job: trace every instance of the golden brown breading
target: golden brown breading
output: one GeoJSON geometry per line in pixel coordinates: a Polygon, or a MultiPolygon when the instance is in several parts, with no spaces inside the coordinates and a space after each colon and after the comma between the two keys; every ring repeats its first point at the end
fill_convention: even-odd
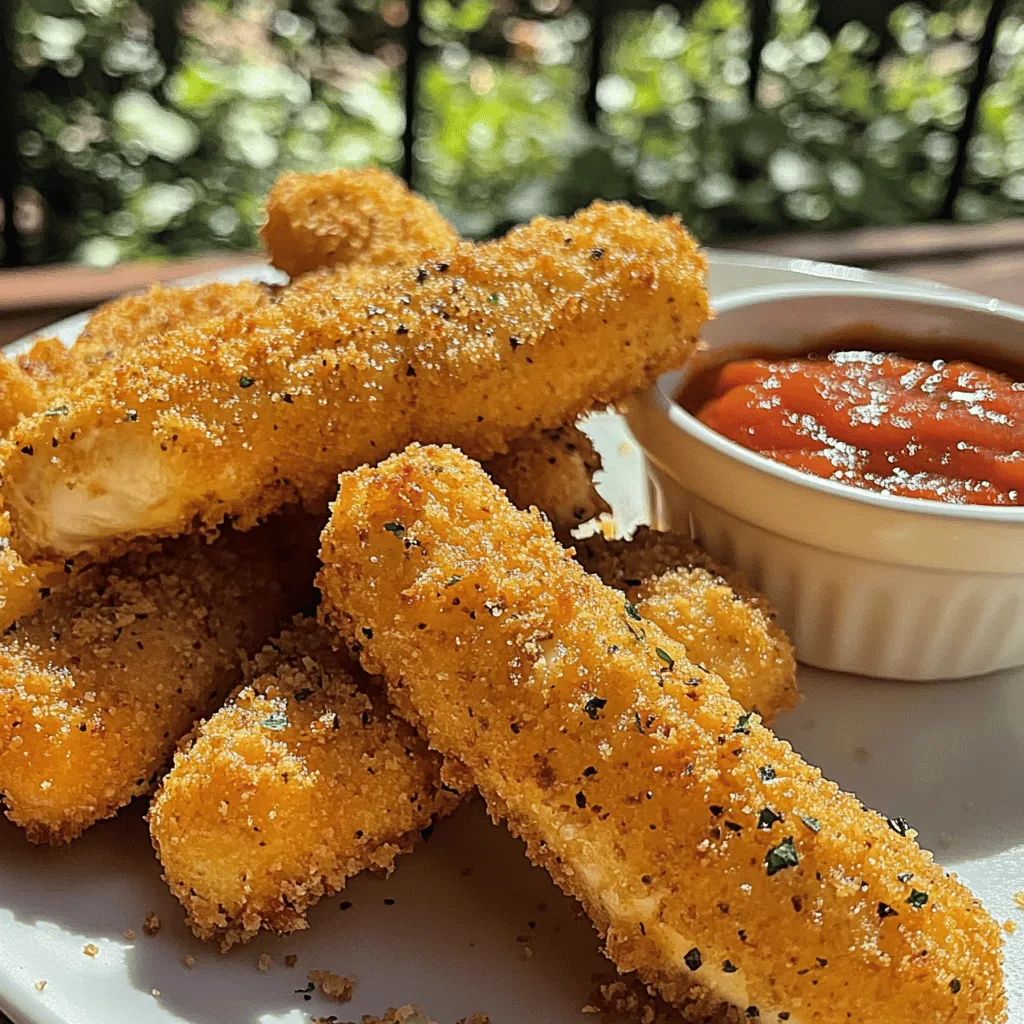
{"type": "Polygon", "coordinates": [[[905,831],[839,790],[727,695],[724,683],[688,662],[684,649],[569,557],[539,515],[515,510],[478,466],[451,448],[413,447],[378,466],[345,474],[323,539],[322,608],[349,643],[362,638],[364,668],[384,675],[394,707],[418,726],[434,750],[463,762],[495,817],[504,819],[561,887],[581,900],[620,971],[635,971],[698,1021],[726,1002],[763,1021],[831,1023],[933,1021],[995,1024],[1006,1019],[999,929],[967,889],[942,871],[905,831]]]}
{"type": "Polygon", "coordinates": [[[458,241],[458,233],[427,200],[409,190],[404,182],[391,173],[374,167],[357,170],[341,169],[313,174],[285,173],[278,178],[266,200],[267,222],[260,232],[273,265],[294,277],[316,269],[363,262],[381,265],[408,265],[416,262],[426,251],[451,247],[458,241]]]}
{"type": "Polygon", "coordinates": [[[67,414],[23,420],[6,446],[3,470],[5,502],[14,522],[13,545],[23,557],[90,552],[105,557],[139,536],[171,535],[237,517],[245,527],[290,501],[316,499],[332,491],[337,470],[375,460],[415,439],[452,441],[481,457],[493,457],[524,433],[573,420],[581,410],[615,401],[687,357],[708,314],[703,257],[676,219],[657,220],[626,206],[598,203],[568,220],[539,219],[484,247],[464,244],[416,269],[355,267],[304,276],[268,307],[144,341],[114,367],[103,368],[69,397],[67,414]]]}
{"type": "Polygon", "coordinates": [[[172,754],[177,740],[197,719],[214,709],[240,680],[240,652],[257,650],[295,610],[299,586],[278,581],[281,545],[268,545],[268,531],[284,529],[279,525],[244,535],[226,536],[211,547],[198,538],[187,538],[154,552],[129,554],[113,565],[88,568],[68,586],[55,590],[33,614],[13,626],[0,640],[0,790],[10,818],[23,828],[32,842],[55,843],[71,841],[98,820],[110,816],[136,796],[150,791],[172,754]]]}
{"type": "Polygon", "coordinates": [[[235,283],[215,282],[193,287],[167,287],[154,283],[146,293],[121,297],[98,308],[91,316],[71,351],[79,379],[85,378],[107,363],[119,359],[147,338],[157,345],[169,333],[188,325],[199,325],[216,318],[255,310],[271,302],[271,290],[262,283],[246,280],[235,283]]]}
{"type": "Polygon", "coordinates": [[[684,646],[691,661],[704,665],[727,682],[731,696],[748,710],[757,711],[766,724],[772,724],[778,712],[797,706],[796,669],[792,643],[776,621],[770,603],[737,572],[723,568],[686,537],[641,527],[630,541],[608,541],[598,536],[576,542],[577,558],[586,570],[600,577],[605,583],[625,592],[645,619],[655,622],[666,634],[684,646]]]}
{"type": "Polygon", "coordinates": [[[71,390],[105,364],[116,360],[147,338],[156,339],[187,324],[195,325],[236,311],[253,310],[271,301],[271,289],[257,282],[244,281],[236,283],[217,282],[189,287],[153,285],[144,293],[123,296],[98,307],[91,315],[74,345],[69,348],[56,337],[37,338],[29,351],[18,356],[15,364],[36,388],[36,404],[22,410],[22,415],[37,413],[44,404],[59,408],[61,393],[71,390]]]}
{"type": "Polygon", "coordinates": [[[511,502],[519,508],[538,507],[549,519],[556,535],[564,544],[573,544],[572,530],[583,523],[611,510],[594,486],[592,477],[601,467],[601,459],[587,435],[574,426],[563,426],[526,437],[517,442],[508,453],[488,462],[485,468],[494,481],[505,490],[511,502]]]}
{"type": "Polygon", "coordinates": [[[36,414],[46,403],[46,396],[50,393],[56,382],[66,375],[75,372],[77,368],[77,357],[72,354],[72,350],[56,337],[43,337],[34,339],[32,346],[28,351],[17,356],[14,363],[26,378],[31,381],[36,390],[35,402],[31,409],[25,410],[24,415],[36,414]]]}
{"type": "Polygon", "coordinates": [[[381,691],[338,649],[338,638],[309,618],[275,640],[250,664],[251,681],[184,743],[150,808],[151,834],[171,889],[186,908],[189,923],[198,937],[218,940],[224,949],[253,937],[262,926],[282,933],[305,927],[305,912],[323,896],[342,889],[346,880],[366,868],[390,870],[397,855],[408,850],[434,817],[453,808],[459,797],[440,783],[440,758],[429,753],[413,729],[391,715],[381,691]]]}

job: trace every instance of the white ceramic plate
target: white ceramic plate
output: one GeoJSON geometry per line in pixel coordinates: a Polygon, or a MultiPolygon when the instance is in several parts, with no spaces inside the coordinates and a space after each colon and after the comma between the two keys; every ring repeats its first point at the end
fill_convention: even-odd
{"type": "MultiPolygon", "coordinates": [[[[540,870],[528,866],[520,843],[488,822],[478,802],[446,822],[386,880],[364,876],[311,912],[309,930],[283,939],[264,937],[224,957],[192,938],[160,878],[138,803],[66,849],[30,848],[14,825],[0,821],[0,1007],[18,1024],[124,1024],[294,1022],[332,1013],[347,1021],[413,1001],[447,1024],[479,1009],[497,1024],[561,1024],[591,1020],[581,1015],[594,973],[608,970],[588,923],[540,870]],[[299,993],[309,969],[334,970],[357,978],[354,1000],[344,1007],[299,993]],[[156,937],[143,935],[143,919],[152,909],[164,923],[156,937]],[[275,964],[263,974],[255,967],[261,951],[272,955],[275,964]],[[281,965],[288,952],[299,957],[294,970],[281,965]],[[87,942],[99,947],[95,958],[82,953],[87,942]],[[134,929],[135,941],[124,940],[124,929],[134,929]]],[[[804,669],[799,680],[805,701],[777,727],[807,759],[874,808],[909,819],[940,861],[967,881],[998,921],[1015,920],[1021,928],[1007,940],[1006,961],[1012,1021],[1024,1021],[1024,910],[1014,907],[1013,894],[1024,889],[1024,670],[964,682],[904,684],[871,681],[804,669]]],[[[645,514],[646,488],[639,454],[617,416],[601,415],[589,426],[608,468],[602,486],[622,523],[638,522],[645,514]]],[[[881,279],[862,271],[815,263],[714,254],[710,281],[714,297],[741,288],[819,277],[856,281],[881,279]]],[[[70,341],[81,327],[80,317],[56,326],[70,341]]],[[[921,288],[922,284],[890,279],[894,289],[921,288]]]]}

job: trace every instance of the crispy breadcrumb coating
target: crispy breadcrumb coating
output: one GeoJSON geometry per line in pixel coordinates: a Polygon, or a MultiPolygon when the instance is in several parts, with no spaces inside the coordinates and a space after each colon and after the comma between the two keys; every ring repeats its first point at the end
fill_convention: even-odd
{"type": "Polygon", "coordinates": [[[261,927],[284,933],[305,927],[305,912],[323,896],[342,889],[347,879],[367,868],[391,870],[396,856],[408,850],[434,818],[454,808],[459,795],[441,783],[439,756],[429,753],[415,731],[391,714],[380,690],[341,650],[334,633],[309,620],[300,621],[255,657],[248,670],[252,679],[183,744],[151,805],[149,817],[152,838],[170,888],[186,909],[188,922],[197,937],[217,940],[223,949],[252,938],[261,927]]]}
{"type": "Polygon", "coordinates": [[[508,453],[490,461],[485,467],[494,481],[505,490],[512,503],[520,508],[536,507],[547,515],[559,540],[566,544],[573,543],[571,530],[611,509],[593,486],[593,476],[602,466],[600,457],[587,435],[574,426],[562,426],[524,438],[516,443],[508,453]]]}
{"type": "Polygon", "coordinates": [[[186,325],[199,325],[216,318],[256,310],[272,301],[271,289],[259,282],[246,280],[235,283],[215,282],[193,287],[168,287],[154,283],[146,293],[121,297],[98,308],[92,315],[70,351],[75,360],[80,380],[107,363],[119,359],[147,338],[158,345],[164,336],[186,325]]]}
{"type": "Polygon", "coordinates": [[[758,712],[765,724],[771,724],[779,712],[797,706],[796,667],[792,644],[777,622],[771,604],[736,571],[723,568],[685,536],[641,527],[630,541],[608,541],[598,536],[575,542],[578,559],[584,568],[600,577],[605,583],[625,592],[644,617],[656,623],[667,635],[684,646],[691,661],[705,666],[727,682],[731,696],[746,709],[758,712]]]}
{"type": "Polygon", "coordinates": [[[277,180],[266,200],[267,222],[260,232],[272,263],[293,278],[312,270],[346,264],[409,265],[429,250],[449,248],[458,241],[458,233],[428,201],[409,190],[403,181],[391,173],[374,167],[357,170],[341,169],[313,174],[283,173],[277,180]]]}
{"type": "Polygon", "coordinates": [[[990,1024],[1007,1020],[999,930],[977,900],[919,849],[901,821],[891,824],[827,781],[728,695],[723,682],[688,662],[685,650],[560,548],[540,515],[514,509],[478,466],[452,448],[413,447],[379,465],[345,474],[321,548],[323,612],[349,642],[362,644],[364,668],[385,676],[394,708],[415,723],[436,751],[462,761],[496,818],[503,818],[560,886],[581,900],[620,971],[635,971],[694,1020],[706,1019],[725,1001],[767,1022],[832,1024],[936,1021],[990,1024]]]}
{"type": "Polygon", "coordinates": [[[317,499],[332,490],[337,470],[369,462],[416,439],[452,441],[479,457],[494,457],[523,434],[573,420],[580,411],[620,399],[688,356],[708,315],[704,258],[676,219],[658,220],[623,205],[598,203],[568,220],[539,219],[486,246],[463,244],[417,268],[352,267],[304,276],[268,306],[144,341],[114,367],[105,367],[68,397],[66,413],[23,420],[6,445],[2,483],[18,552],[29,559],[50,553],[110,555],[138,536],[172,535],[237,517],[245,527],[289,501],[317,499]]]}
{"type": "Polygon", "coordinates": [[[33,406],[25,410],[23,415],[35,414],[46,405],[46,399],[56,383],[67,375],[77,371],[77,357],[72,354],[72,350],[57,337],[40,337],[35,339],[29,350],[16,356],[11,362],[35,388],[35,398],[33,406]]]}
{"type": "Polygon", "coordinates": [[[73,346],[66,346],[58,337],[37,338],[29,351],[18,356],[14,364],[36,389],[35,404],[22,410],[22,415],[36,414],[44,405],[59,408],[61,393],[72,389],[106,364],[115,361],[147,338],[156,339],[187,324],[195,325],[242,310],[253,310],[271,301],[271,290],[265,285],[250,280],[236,283],[217,282],[191,287],[153,285],[144,293],[123,296],[98,307],[91,315],[73,346]]]}
{"type": "Polygon", "coordinates": [[[44,599],[35,613],[16,624],[0,640],[0,790],[10,818],[24,829],[32,842],[55,844],[70,841],[98,820],[110,816],[136,796],[150,791],[171,757],[177,740],[198,718],[214,709],[241,679],[240,652],[257,650],[295,610],[296,585],[279,583],[277,559],[265,530],[226,538],[211,546],[191,537],[152,552],[130,554],[111,566],[95,566],[44,599]]]}

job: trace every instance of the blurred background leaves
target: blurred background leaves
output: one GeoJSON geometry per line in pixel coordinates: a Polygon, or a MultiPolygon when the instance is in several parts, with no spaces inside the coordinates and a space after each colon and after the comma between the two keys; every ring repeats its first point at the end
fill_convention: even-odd
{"type": "MultiPolygon", "coordinates": [[[[982,0],[933,0],[895,5],[868,0],[815,4],[802,0],[775,0],[751,102],[752,11],[742,0],[707,0],[659,6],[558,0],[423,0],[414,183],[472,236],[492,234],[537,212],[566,212],[597,196],[629,198],[657,211],[678,211],[705,242],[775,232],[922,221],[940,215],[989,3],[982,0]],[[598,4],[607,12],[606,49],[597,92],[598,130],[583,118],[593,14],[598,4]]],[[[19,86],[17,153],[21,175],[15,212],[27,263],[70,259],[104,267],[125,259],[255,246],[264,194],[282,168],[309,170],[374,162],[397,169],[402,161],[407,4],[392,0],[18,0],[10,46],[19,86]]],[[[955,216],[972,221],[1024,213],[1024,3],[1016,3],[1002,20],[955,216]]]]}

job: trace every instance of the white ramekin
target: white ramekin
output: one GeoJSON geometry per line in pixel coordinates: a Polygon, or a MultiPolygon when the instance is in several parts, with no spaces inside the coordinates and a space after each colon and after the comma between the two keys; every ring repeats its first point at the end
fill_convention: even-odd
{"type": "Polygon", "coordinates": [[[876,677],[919,680],[965,677],[1024,664],[1024,508],[965,506],[881,494],[810,476],[749,451],[705,426],[676,403],[673,396],[694,371],[756,345],[759,352],[796,353],[822,335],[861,323],[923,339],[970,339],[985,343],[989,351],[1024,359],[1024,309],[965,293],[910,292],[875,283],[852,285],[822,283],[770,286],[731,293],[716,304],[716,319],[706,328],[702,352],[688,368],[664,375],[654,387],[632,399],[627,421],[647,457],[654,525],[688,532],[717,558],[741,570],[771,599],[803,662],[823,668],[876,677]]]}

